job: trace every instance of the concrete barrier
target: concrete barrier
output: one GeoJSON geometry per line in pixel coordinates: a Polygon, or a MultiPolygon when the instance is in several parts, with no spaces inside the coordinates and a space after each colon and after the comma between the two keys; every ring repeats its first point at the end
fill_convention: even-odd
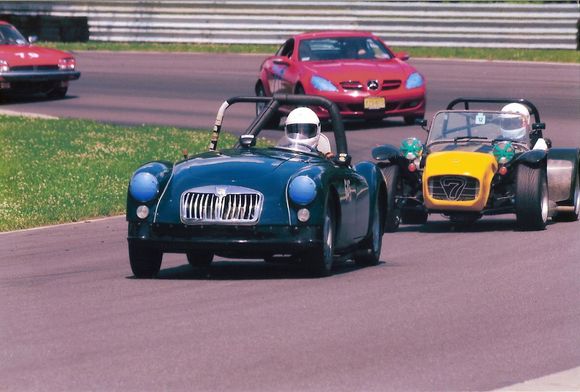
{"type": "Polygon", "coordinates": [[[49,15],[57,17],[87,17],[91,41],[140,42],[244,43],[263,44],[279,44],[290,35],[304,31],[335,29],[352,29],[372,31],[393,46],[481,47],[494,48],[577,49],[579,10],[577,1],[512,3],[421,1],[296,1],[219,0],[207,1],[201,0],[163,1],[120,0],[116,1],[3,1],[0,5],[0,12],[21,15],[49,15]]]}

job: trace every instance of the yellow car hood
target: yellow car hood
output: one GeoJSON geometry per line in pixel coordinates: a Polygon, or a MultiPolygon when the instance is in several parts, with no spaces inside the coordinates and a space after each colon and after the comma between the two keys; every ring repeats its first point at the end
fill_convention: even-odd
{"type": "Polygon", "coordinates": [[[423,193],[425,205],[428,209],[446,211],[479,211],[483,210],[487,202],[493,177],[498,169],[498,165],[493,155],[488,153],[465,151],[443,151],[432,153],[428,155],[423,173],[423,193]]]}

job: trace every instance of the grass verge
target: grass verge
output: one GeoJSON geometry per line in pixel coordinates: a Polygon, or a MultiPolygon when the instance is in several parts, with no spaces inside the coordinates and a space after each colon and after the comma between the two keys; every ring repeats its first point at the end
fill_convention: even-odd
{"type": "MultiPolygon", "coordinates": [[[[412,57],[421,58],[450,58],[495,60],[538,61],[572,63],[580,63],[580,50],[569,50],[501,49],[477,48],[453,48],[431,47],[393,47],[394,52],[403,51],[410,53],[412,57]]],[[[147,51],[170,52],[193,52],[216,53],[248,53],[271,54],[275,52],[278,46],[274,45],[208,44],[183,44],[161,43],[126,43],[104,42],[70,43],[43,42],[38,45],[72,51],[96,51],[100,50],[109,51],[147,51]]]]}
{"type": "MultiPolygon", "coordinates": [[[[210,131],[195,131],[177,128],[152,126],[129,127],[103,124],[94,121],[70,119],[50,120],[8,116],[0,116],[0,232],[66,222],[73,222],[94,217],[109,216],[124,213],[127,186],[132,172],[144,162],[159,159],[174,161],[181,159],[184,147],[191,154],[207,149],[210,137],[210,131]]],[[[222,134],[220,141],[221,147],[232,145],[236,139],[232,135],[222,134]]]]}

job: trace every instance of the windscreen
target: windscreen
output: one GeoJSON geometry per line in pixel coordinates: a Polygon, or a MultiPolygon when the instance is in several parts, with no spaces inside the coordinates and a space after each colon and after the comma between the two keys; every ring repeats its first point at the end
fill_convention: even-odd
{"type": "Polygon", "coordinates": [[[469,111],[443,111],[436,114],[431,125],[427,145],[435,142],[448,140],[452,142],[458,139],[462,139],[469,140],[470,138],[482,140],[489,140],[504,139],[527,144],[529,141],[529,126],[524,116],[520,114],[516,113],[469,111]]]}
{"type": "Polygon", "coordinates": [[[26,39],[13,27],[8,25],[0,25],[0,45],[24,45],[28,43],[26,39]]]}
{"type": "Polygon", "coordinates": [[[371,37],[340,37],[336,38],[323,38],[309,39],[300,41],[299,50],[299,61],[349,60],[358,60],[389,59],[393,57],[389,50],[379,41],[371,37]]]}

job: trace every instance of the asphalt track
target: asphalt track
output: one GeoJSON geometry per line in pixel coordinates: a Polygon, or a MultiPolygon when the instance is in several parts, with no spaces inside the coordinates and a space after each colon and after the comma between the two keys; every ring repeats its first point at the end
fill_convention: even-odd
{"type": "MultiPolygon", "coordinates": [[[[159,280],[134,280],[128,266],[124,217],[17,232],[0,234],[0,338],[0,390],[34,390],[63,391],[96,390],[238,390],[285,391],[486,390],[507,386],[580,366],[580,222],[551,224],[542,232],[515,232],[513,215],[480,220],[470,229],[460,231],[436,216],[425,227],[403,226],[399,232],[385,235],[380,266],[360,269],[348,264],[339,266],[331,278],[311,279],[292,266],[272,265],[249,260],[236,262],[219,258],[208,274],[189,268],[183,255],[165,256],[159,280]]],[[[70,88],[71,98],[59,101],[24,101],[1,105],[2,109],[87,118],[124,123],[152,123],[209,128],[221,101],[231,95],[250,94],[261,57],[234,55],[79,53],[78,58],[83,77],[70,88]]],[[[429,115],[457,96],[521,96],[531,99],[539,108],[555,146],[580,146],[580,67],[573,65],[411,60],[426,76],[429,84],[428,107],[429,115]]],[[[373,144],[397,143],[407,135],[424,136],[420,129],[403,126],[397,118],[372,127],[349,122],[348,143],[355,160],[365,159],[373,144]]],[[[251,115],[236,112],[224,129],[240,130],[251,115]]]]}

